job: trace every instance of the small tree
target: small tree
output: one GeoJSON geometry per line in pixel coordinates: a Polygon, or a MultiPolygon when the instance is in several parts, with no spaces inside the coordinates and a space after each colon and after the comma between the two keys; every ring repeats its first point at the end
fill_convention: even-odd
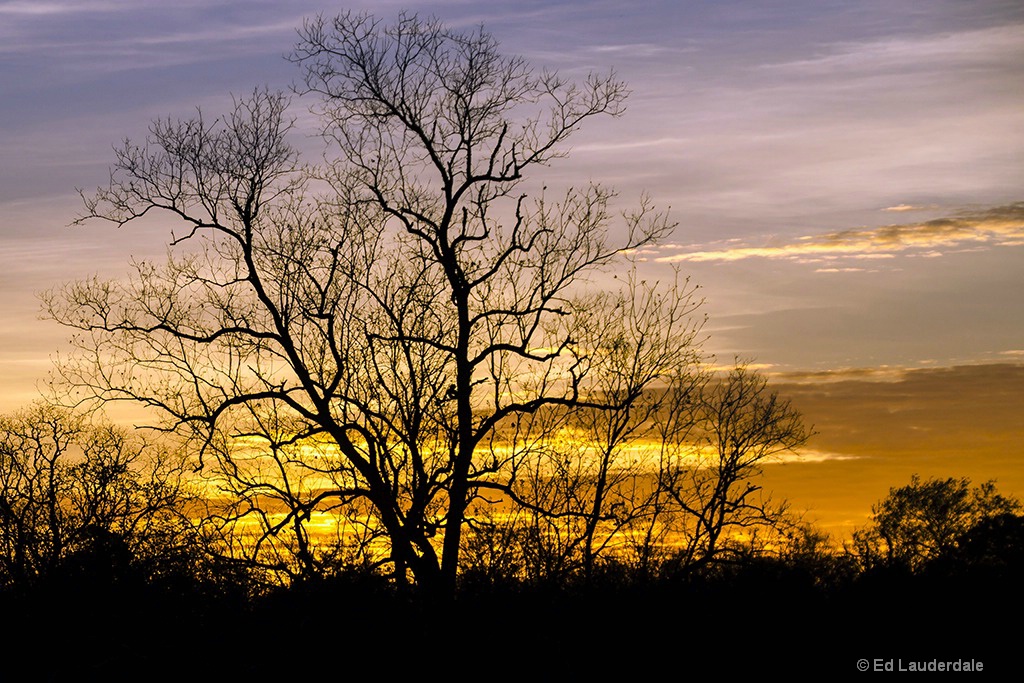
{"type": "Polygon", "coordinates": [[[560,413],[554,427],[546,425],[546,449],[540,449],[510,485],[499,488],[533,512],[531,527],[564,569],[591,576],[599,559],[613,551],[621,563],[625,554],[648,542],[657,508],[658,416],[681,393],[693,392],[700,383],[698,337],[704,320],[694,315],[702,303],[688,281],[677,280],[672,287],[657,286],[638,279],[635,270],[623,279],[627,287],[617,294],[591,297],[579,313],[579,329],[573,334],[581,347],[589,350],[590,373],[589,396],[600,396],[600,404],[585,404],[560,413]]]}
{"type": "Polygon", "coordinates": [[[745,365],[738,364],[723,377],[708,376],[697,391],[683,393],[665,414],[662,423],[664,452],[660,468],[659,483],[666,503],[662,514],[674,525],[676,534],[684,540],[675,562],[684,568],[712,562],[729,549],[729,536],[733,533],[753,533],[763,527],[775,527],[786,521],[785,506],[772,501],[758,482],[763,466],[780,454],[794,451],[807,442],[812,433],[804,425],[800,414],[790,402],[769,389],[767,379],[745,365]]]}
{"type": "Polygon", "coordinates": [[[872,506],[872,516],[870,525],[854,532],[852,543],[853,552],[865,568],[884,566],[905,568],[916,572],[933,560],[954,550],[962,537],[979,524],[1005,515],[1018,513],[1021,506],[1016,499],[999,494],[991,480],[973,488],[968,478],[922,479],[915,474],[908,485],[891,488],[888,496],[872,506]]]}
{"type": "Polygon", "coordinates": [[[98,554],[97,560],[108,565],[155,558],[176,553],[189,534],[183,507],[187,499],[181,480],[182,470],[172,457],[106,422],[96,421],[52,405],[39,403],[24,411],[0,418],[0,574],[6,582],[27,583],[52,574],[73,559],[98,554]]]}

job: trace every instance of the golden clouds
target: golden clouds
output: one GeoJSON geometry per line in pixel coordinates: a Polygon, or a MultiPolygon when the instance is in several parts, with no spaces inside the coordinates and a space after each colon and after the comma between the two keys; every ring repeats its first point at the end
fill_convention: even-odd
{"type": "MultiPolygon", "coordinates": [[[[969,246],[1018,246],[1024,244],[1024,201],[980,211],[965,212],[921,222],[898,224],[872,228],[851,229],[819,235],[805,236],[789,243],[776,246],[754,247],[737,246],[719,250],[686,252],[663,256],[655,260],[662,262],[680,262],[734,261],[752,258],[806,260],[845,258],[868,259],[893,258],[899,252],[909,252],[919,256],[935,257],[941,255],[941,249],[969,246]]],[[[884,210],[901,212],[915,209],[906,204],[884,210]]],[[[850,269],[822,269],[823,273],[850,269]]]]}

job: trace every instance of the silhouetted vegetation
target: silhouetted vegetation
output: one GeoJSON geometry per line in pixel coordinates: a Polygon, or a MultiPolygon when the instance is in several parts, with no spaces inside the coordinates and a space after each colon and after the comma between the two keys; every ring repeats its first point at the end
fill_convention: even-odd
{"type": "Polygon", "coordinates": [[[347,14],[304,24],[295,54],[335,155],[321,167],[305,166],[289,143],[288,98],[258,89],[223,117],[155,122],[143,144],[127,142],[118,150],[109,185],[86,197],[84,217],[126,226],[143,217],[168,216],[187,231],[172,241],[166,264],[137,263],[131,280],[77,282],[45,295],[48,314],[75,331],[76,353],[59,366],[64,390],[81,404],[132,401],[152,409],[158,430],[189,460],[209,491],[200,532],[224,558],[282,585],[327,578],[341,570],[387,571],[396,583],[450,595],[464,567],[535,583],[591,574],[610,556],[650,571],[668,556],[681,571],[735,552],[733,535],[773,533],[785,521],[784,508],[765,496],[755,481],[764,461],[804,444],[808,434],[798,414],[742,363],[721,377],[710,371],[700,347],[700,303],[687,280],[649,284],[630,267],[630,254],[669,235],[674,225],[645,201],[615,217],[613,192],[603,187],[569,188],[559,200],[527,180],[531,171],[563,156],[565,142],[586,120],[623,111],[626,87],[609,73],[574,82],[502,54],[486,32],[463,33],[406,14],[390,27],[367,15],[347,14]],[[587,283],[615,266],[619,288],[595,289],[587,283]]]}
{"type": "Polygon", "coordinates": [[[889,570],[921,572],[932,568],[937,561],[951,562],[954,554],[967,548],[967,538],[973,533],[974,548],[979,551],[987,544],[991,546],[994,534],[1008,533],[1007,540],[1012,540],[1012,524],[1004,521],[1020,512],[1021,506],[1018,500],[999,495],[992,480],[972,489],[967,478],[930,479],[925,482],[915,475],[908,485],[892,489],[887,497],[874,506],[871,525],[854,533],[851,549],[865,570],[889,570]]]}
{"type": "MultiPolygon", "coordinates": [[[[922,513],[967,490],[967,500],[997,502],[957,532],[935,554],[914,563],[868,564],[854,545],[841,547],[806,523],[777,526],[770,542],[734,541],[730,552],[681,564],[679,554],[652,551],[641,564],[632,550],[600,555],[589,568],[580,556],[557,572],[522,570],[534,538],[524,526],[517,533],[493,524],[485,553],[469,544],[456,592],[446,598],[409,589],[378,567],[341,565],[322,575],[283,582],[258,565],[226,558],[216,543],[166,532],[139,544],[117,522],[80,528],[60,560],[27,580],[7,572],[0,603],[6,614],[19,614],[24,628],[10,639],[24,653],[44,653],[49,641],[39,636],[56,625],[70,635],[49,674],[54,681],[75,673],[127,680],[141,668],[154,668],[170,681],[197,669],[205,676],[283,675],[294,669],[297,646],[307,672],[330,673],[340,658],[357,657],[361,666],[386,666],[391,672],[416,671],[418,658],[433,656],[438,632],[454,628],[465,641],[460,660],[467,666],[496,666],[494,643],[514,643],[518,666],[545,666],[545,676],[629,673],[638,654],[690,643],[707,660],[691,666],[711,670],[728,661],[740,670],[758,670],[766,658],[795,672],[849,666],[866,653],[880,657],[901,642],[904,657],[910,642],[930,653],[937,646],[969,649],[972,657],[992,656],[996,622],[961,627],[978,609],[995,604],[1014,611],[1023,594],[1018,580],[1024,570],[1024,516],[995,510],[1020,506],[997,493],[991,482],[972,490],[967,480],[922,480],[917,478],[876,505],[876,518],[912,488],[917,511],[922,513]],[[498,550],[518,559],[485,564],[498,550]]],[[[67,471],[66,491],[90,479],[90,469],[84,466],[67,471]]],[[[35,537],[5,535],[5,547],[19,555],[15,544],[35,537]]],[[[6,431],[4,457],[25,457],[8,446],[19,441],[6,431]]],[[[28,432],[20,421],[5,418],[4,429],[28,432]]],[[[57,501],[64,515],[72,514],[74,498],[57,501]]],[[[183,518],[190,499],[181,496],[176,504],[183,518]]],[[[168,512],[163,505],[151,507],[155,521],[168,512]]],[[[473,526],[466,540],[486,537],[473,526]]],[[[138,472],[152,471],[141,462],[131,461],[138,472]]],[[[37,418],[56,415],[46,410],[36,410],[37,418]]]]}
{"type": "Polygon", "coordinates": [[[42,404],[0,421],[0,596],[8,613],[28,614],[23,642],[46,649],[35,635],[51,627],[82,636],[67,647],[66,670],[87,672],[198,668],[205,676],[267,676],[273,671],[379,669],[383,677],[437,655],[480,667],[533,666],[550,649],[541,679],[635,668],[637,655],[660,659],[684,646],[685,667],[723,668],[723,657],[767,658],[801,632],[806,665],[841,643],[853,653],[873,609],[892,610],[897,599],[931,614],[934,586],[966,591],[977,576],[993,591],[1020,576],[1023,532],[1018,503],[965,480],[913,481],[878,504],[872,524],[841,549],[760,488],[763,465],[804,445],[811,434],[796,409],[747,364],[714,372],[701,349],[700,301],[686,279],[655,285],[639,278],[628,254],[668,236],[674,225],[645,202],[615,218],[613,192],[595,185],[560,195],[527,183],[528,172],[563,157],[565,140],[593,116],[620,114],[627,90],[613,75],[592,75],[577,83],[501,54],[490,34],[460,32],[408,15],[389,27],[364,14],[306,22],[294,55],[335,156],[319,168],[303,164],[289,144],[288,97],[258,89],[222,117],[155,122],[146,141],[119,147],[109,185],[86,197],[86,216],[126,226],[145,216],[169,216],[186,230],[172,239],[166,264],[136,263],[132,279],[74,283],[45,296],[48,314],[73,330],[76,354],[58,369],[70,407],[42,404]],[[151,442],[102,420],[102,408],[114,400],[139,403],[156,414],[151,442]],[[603,290],[592,284],[614,266],[621,289],[603,290]]]}

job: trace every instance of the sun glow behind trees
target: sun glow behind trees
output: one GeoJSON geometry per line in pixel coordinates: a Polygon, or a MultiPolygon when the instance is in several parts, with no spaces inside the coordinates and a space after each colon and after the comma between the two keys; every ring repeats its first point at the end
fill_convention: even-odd
{"type": "MultiPolygon", "coordinates": [[[[524,440],[516,428],[500,431],[477,457],[495,462],[467,509],[464,570],[523,580],[581,571],[592,572],[605,559],[629,565],[706,562],[741,549],[781,543],[780,534],[799,521],[787,516],[785,501],[775,501],[759,487],[762,467],[800,456],[795,450],[807,435],[787,403],[768,393],[763,379],[741,366],[725,376],[709,376],[688,389],[685,428],[665,438],[671,415],[681,407],[666,401],[667,390],[655,390],[646,398],[651,408],[623,439],[608,440],[606,429],[615,423],[599,412],[597,423],[554,412],[537,439],[524,440]],[[737,427],[744,420],[756,427],[737,427]],[[781,430],[767,425],[779,420],[781,430]]],[[[359,567],[372,568],[388,564],[391,549],[373,508],[354,498],[345,500],[339,493],[358,484],[341,476],[344,456],[330,440],[281,438],[274,448],[266,438],[249,434],[227,438],[216,466],[201,473],[208,496],[208,516],[195,522],[215,527],[224,551],[289,580],[359,567]]],[[[439,552],[443,546],[443,531],[430,539],[439,552]]]]}

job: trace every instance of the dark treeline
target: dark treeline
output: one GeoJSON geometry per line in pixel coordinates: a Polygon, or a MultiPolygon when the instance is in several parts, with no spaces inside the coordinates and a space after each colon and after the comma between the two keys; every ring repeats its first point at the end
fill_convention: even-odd
{"type": "Polygon", "coordinates": [[[116,562],[98,552],[89,566],[79,562],[25,590],[10,585],[0,592],[0,608],[17,630],[7,638],[8,661],[36,661],[43,680],[66,680],[70,675],[132,681],[145,671],[147,680],[179,680],[183,676],[265,679],[298,671],[320,675],[387,670],[391,675],[412,674],[426,666],[495,672],[499,678],[527,675],[549,681],[599,673],[606,676],[652,675],[670,663],[692,675],[729,671],[740,675],[782,669],[790,673],[850,677],[859,658],[974,659],[984,661],[990,675],[1013,670],[1006,653],[1007,632],[1024,598],[1019,580],[1024,563],[1024,519],[1004,515],[972,530],[950,551],[915,571],[902,564],[858,570],[852,557],[833,554],[751,558],[703,569],[699,574],[635,577],[612,561],[588,579],[536,584],[510,581],[462,584],[453,599],[442,602],[401,592],[380,576],[352,573],[254,593],[240,574],[234,580],[204,576],[147,576],[146,567],[116,562]]]}
{"type": "Polygon", "coordinates": [[[999,494],[991,481],[975,487],[967,479],[913,479],[875,504],[870,522],[842,544],[786,517],[762,523],[761,536],[727,536],[714,556],[694,556],[683,542],[603,554],[592,564],[571,549],[556,563],[538,545],[531,527],[510,517],[468,533],[456,592],[443,597],[397,581],[381,566],[354,564],[338,553],[335,566],[322,562],[316,575],[274,574],[250,555],[231,555],[224,539],[207,531],[193,482],[171,456],[102,421],[72,420],[58,409],[40,407],[1,421],[0,608],[17,627],[8,652],[46,663],[42,676],[57,681],[75,675],[176,680],[186,675],[263,678],[295,672],[369,671],[414,672],[447,648],[461,665],[553,680],[593,673],[624,676],[656,671],[670,661],[688,672],[788,670],[842,676],[861,658],[972,658],[985,661],[991,672],[1007,666],[998,612],[1015,613],[1021,605],[1024,564],[1024,521],[1018,501],[999,494]],[[500,548],[505,565],[496,572],[492,556],[500,548]],[[445,645],[454,632],[457,645],[445,645]]]}

